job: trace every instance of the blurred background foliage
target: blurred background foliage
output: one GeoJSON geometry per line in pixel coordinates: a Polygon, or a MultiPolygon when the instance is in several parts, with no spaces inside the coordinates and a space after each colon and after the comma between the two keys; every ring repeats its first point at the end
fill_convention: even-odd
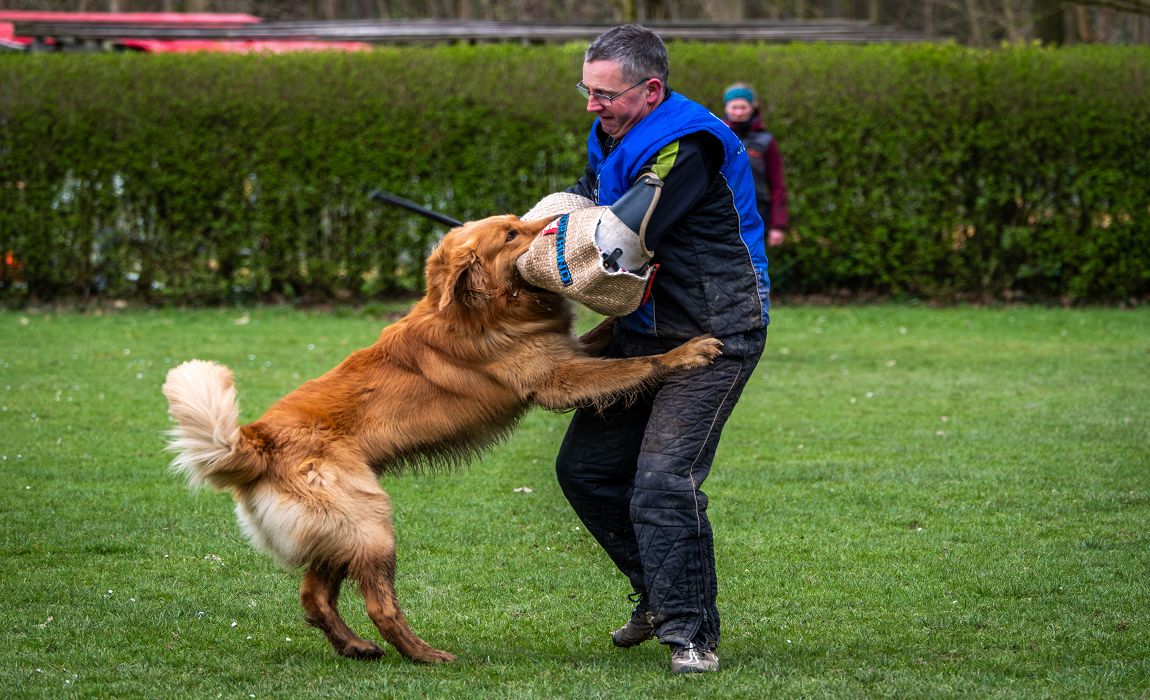
{"type": "MultiPolygon", "coordinates": [[[[543,195],[569,186],[581,174],[590,119],[576,90],[583,46],[486,45],[382,48],[366,53],[243,55],[32,54],[0,56],[0,253],[0,301],[9,305],[122,298],[156,304],[260,301],[362,301],[422,290],[422,262],[444,227],[367,199],[379,187],[461,219],[525,210],[543,195]]],[[[936,301],[1033,299],[1127,304],[1144,300],[1150,285],[1150,48],[1096,46],[983,50],[948,44],[900,46],[671,44],[671,85],[718,112],[723,87],[735,78],[754,83],[764,98],[766,122],[781,144],[791,197],[792,242],[771,253],[775,294],[910,298],[936,301]]]]}

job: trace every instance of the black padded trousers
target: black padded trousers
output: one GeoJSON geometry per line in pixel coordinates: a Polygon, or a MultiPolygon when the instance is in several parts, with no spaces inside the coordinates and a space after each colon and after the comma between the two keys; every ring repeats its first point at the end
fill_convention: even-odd
{"type": "MultiPolygon", "coordinates": [[[[707,514],[707,496],[700,488],[709,473],[722,430],[761,355],[766,331],[724,341],[724,353],[711,366],[675,375],[631,402],[619,401],[600,412],[582,408],[574,414],[556,460],[559,485],[580,519],[637,591],[643,594],[654,617],[656,634],[662,643],[681,645],[692,643],[716,649],[720,634],[713,538],[707,514]]],[[[606,354],[614,357],[644,355],[665,351],[676,344],[643,337],[617,334],[606,354]]]]}

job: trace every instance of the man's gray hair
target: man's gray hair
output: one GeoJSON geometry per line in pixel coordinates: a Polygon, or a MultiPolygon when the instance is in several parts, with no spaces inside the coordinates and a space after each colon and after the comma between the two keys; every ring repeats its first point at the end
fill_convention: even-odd
{"type": "Polygon", "coordinates": [[[666,86],[669,73],[669,60],[667,50],[661,38],[654,32],[647,28],[637,24],[629,24],[610,29],[599,36],[587,47],[584,59],[586,63],[601,61],[612,61],[618,64],[623,80],[630,83],[649,78],[659,78],[666,86]]]}

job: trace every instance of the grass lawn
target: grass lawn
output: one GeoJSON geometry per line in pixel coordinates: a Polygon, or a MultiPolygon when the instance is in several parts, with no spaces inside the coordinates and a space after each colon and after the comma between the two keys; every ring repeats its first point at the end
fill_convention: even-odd
{"type": "MultiPolygon", "coordinates": [[[[417,666],[391,652],[378,663],[336,657],[320,633],[304,625],[297,579],[248,547],[234,521],[230,496],[189,490],[165,468],[166,405],[159,390],[168,368],[193,357],[218,360],[235,369],[244,421],[256,418],[274,399],[373,341],[386,314],[302,312],[283,308],[135,311],[103,314],[0,312],[0,629],[0,692],[6,697],[504,697],[509,698],[1150,697],[1150,311],[778,306],[764,359],[728,427],[706,489],[717,542],[723,634],[720,674],[670,677],[666,650],[653,642],[627,652],[611,648],[606,635],[630,613],[627,585],[579,524],[555,484],[552,463],[568,416],[532,411],[512,439],[461,472],[387,476],[399,537],[399,594],[413,628],[430,643],[460,656],[453,666],[417,666]]],[[[343,593],[343,613],[360,633],[377,640],[353,585],[343,593]]]]}

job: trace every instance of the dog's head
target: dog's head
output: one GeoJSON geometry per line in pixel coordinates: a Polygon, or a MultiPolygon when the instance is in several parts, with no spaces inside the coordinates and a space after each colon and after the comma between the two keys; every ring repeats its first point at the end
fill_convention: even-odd
{"type": "Polygon", "coordinates": [[[466,223],[450,231],[431,254],[426,266],[427,296],[441,312],[454,304],[471,312],[487,307],[494,302],[511,299],[526,286],[516,269],[515,260],[526,252],[535,238],[548,224],[550,220],[523,221],[513,215],[503,215],[466,223]]]}

